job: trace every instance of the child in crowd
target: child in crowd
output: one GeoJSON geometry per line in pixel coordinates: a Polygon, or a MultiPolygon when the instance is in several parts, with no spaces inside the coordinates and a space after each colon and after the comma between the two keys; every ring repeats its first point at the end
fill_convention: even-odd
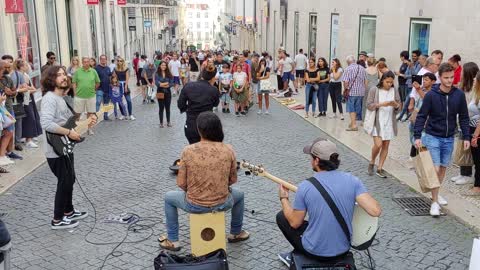
{"type": "Polygon", "coordinates": [[[112,77],[111,75],[111,100],[114,107],[114,112],[115,118],[120,120],[124,120],[126,116],[126,110],[122,100],[123,98],[124,93],[123,92],[123,88],[121,88],[117,76],[113,75],[112,77]],[[122,115],[122,116],[118,117],[117,110],[117,103],[119,107],[122,115]]]}
{"type": "Polygon", "coordinates": [[[236,69],[236,71],[233,76],[233,85],[232,98],[235,102],[235,115],[238,116],[242,115],[246,115],[246,112],[244,110],[244,106],[243,106],[248,99],[247,92],[246,94],[245,87],[247,79],[247,75],[243,70],[243,65],[241,64],[237,64],[236,69]]]}
{"type": "Polygon", "coordinates": [[[221,94],[221,96],[220,100],[222,103],[222,112],[225,113],[230,113],[229,104],[231,100],[230,95],[230,91],[232,87],[233,81],[233,77],[231,73],[229,71],[231,66],[227,63],[222,66],[222,73],[220,74],[218,79],[219,83],[219,90],[221,94]]]}

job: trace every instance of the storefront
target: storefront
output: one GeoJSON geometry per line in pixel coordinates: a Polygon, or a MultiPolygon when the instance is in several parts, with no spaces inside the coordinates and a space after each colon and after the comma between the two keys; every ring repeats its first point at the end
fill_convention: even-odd
{"type": "Polygon", "coordinates": [[[47,31],[48,41],[48,51],[51,51],[55,53],[57,58],[57,62],[61,62],[60,44],[59,40],[58,29],[57,14],[57,10],[55,0],[45,0],[46,27],[47,31]]]}
{"type": "Polygon", "coordinates": [[[40,69],[41,65],[40,61],[39,46],[37,28],[37,18],[35,10],[35,0],[24,0],[24,13],[14,14],[14,25],[16,38],[17,54],[13,57],[19,57],[28,62],[31,68],[30,76],[35,87],[40,88],[40,69]]]}

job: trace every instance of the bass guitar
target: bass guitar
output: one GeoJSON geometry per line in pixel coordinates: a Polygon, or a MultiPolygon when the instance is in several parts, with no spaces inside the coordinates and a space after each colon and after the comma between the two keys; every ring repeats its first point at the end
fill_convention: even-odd
{"type": "MultiPolygon", "coordinates": [[[[373,217],[369,215],[366,211],[357,204],[355,204],[353,217],[352,222],[352,229],[351,246],[356,249],[361,250],[367,249],[373,241],[379,228],[378,223],[379,220],[378,217],[373,217]]],[[[280,184],[284,187],[293,192],[296,192],[298,188],[294,185],[273,175],[266,171],[262,165],[254,165],[244,160],[241,164],[241,168],[252,174],[256,176],[261,176],[269,179],[276,183],[280,184]]]]}

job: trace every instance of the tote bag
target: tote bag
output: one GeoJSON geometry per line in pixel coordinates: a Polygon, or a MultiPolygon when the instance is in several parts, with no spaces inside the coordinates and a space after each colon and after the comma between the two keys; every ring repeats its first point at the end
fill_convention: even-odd
{"type": "MultiPolygon", "coordinates": [[[[372,135],[375,125],[375,121],[377,113],[378,110],[371,111],[367,109],[365,116],[365,118],[363,124],[364,131],[369,135],[372,135]]],[[[378,88],[376,88],[375,96],[375,100],[378,100],[378,88]]]]}
{"type": "Polygon", "coordinates": [[[470,149],[464,150],[464,141],[460,139],[456,139],[455,146],[453,163],[459,166],[474,166],[472,154],[470,149]]]}
{"type": "Polygon", "coordinates": [[[417,150],[417,156],[413,158],[414,162],[415,171],[417,175],[419,183],[421,189],[423,193],[429,192],[433,189],[440,187],[440,182],[439,182],[435,167],[429,151],[424,147],[417,150]]]}

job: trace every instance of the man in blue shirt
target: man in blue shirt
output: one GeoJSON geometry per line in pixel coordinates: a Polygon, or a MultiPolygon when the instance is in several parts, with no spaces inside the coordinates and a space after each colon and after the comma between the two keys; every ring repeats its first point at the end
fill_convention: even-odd
{"type": "MultiPolygon", "coordinates": [[[[344,258],[348,255],[351,244],[324,198],[311,182],[304,180],[299,186],[292,207],[289,201],[288,190],[281,186],[279,193],[282,209],[277,215],[276,220],[281,231],[296,251],[309,257],[329,263],[334,263],[344,258]],[[304,220],[308,213],[309,221],[304,220]]],[[[305,146],[304,153],[311,155],[311,168],[316,172],[314,176],[321,184],[332,198],[346,222],[351,235],[354,209],[356,201],[370,216],[378,217],[381,213],[380,205],[367,191],[362,182],[356,177],[348,173],[337,171],[340,162],[335,144],[322,138],[318,138],[311,145],[305,146]]],[[[291,257],[290,252],[279,254],[279,258],[290,267],[291,257]]]]}
{"type": "MultiPolygon", "coordinates": [[[[112,72],[109,66],[107,66],[107,59],[106,55],[100,55],[100,63],[94,68],[97,72],[100,79],[100,85],[97,89],[96,94],[96,109],[98,113],[99,112],[102,101],[104,105],[110,103],[110,80],[112,72]]],[[[108,112],[104,112],[104,120],[109,121],[108,112]]]]}

